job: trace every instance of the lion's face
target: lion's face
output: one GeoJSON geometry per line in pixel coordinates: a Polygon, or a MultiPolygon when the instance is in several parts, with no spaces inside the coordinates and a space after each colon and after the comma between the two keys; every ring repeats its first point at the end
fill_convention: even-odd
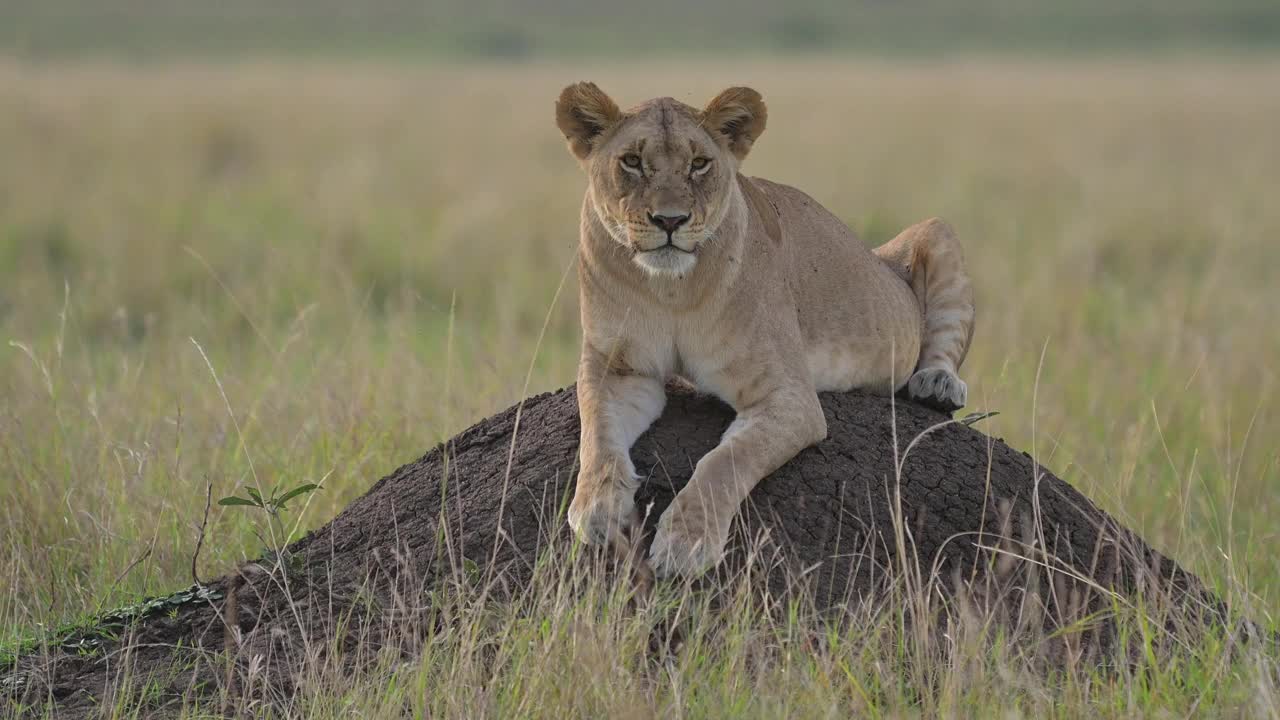
{"type": "Polygon", "coordinates": [[[592,200],[600,219],[615,240],[629,249],[637,265],[656,274],[683,275],[693,268],[699,247],[708,240],[723,219],[737,161],[698,125],[694,111],[669,99],[653,101],[623,120],[615,132],[592,153],[587,162],[592,200]]]}
{"type": "Polygon", "coordinates": [[[653,99],[624,113],[593,84],[581,83],[565,89],[557,105],[557,120],[573,152],[583,164],[590,179],[590,200],[597,215],[614,240],[627,249],[638,266],[654,275],[683,277],[696,265],[699,250],[714,237],[729,208],[738,165],[765,126],[766,110],[757,92],[742,87],[724,91],[701,112],[670,98],[653,99]]]}

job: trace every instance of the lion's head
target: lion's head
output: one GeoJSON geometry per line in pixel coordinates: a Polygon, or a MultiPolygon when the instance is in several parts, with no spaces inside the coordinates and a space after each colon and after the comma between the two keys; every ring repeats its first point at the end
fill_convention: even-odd
{"type": "Polygon", "coordinates": [[[629,250],[635,263],[651,274],[682,276],[694,267],[700,247],[713,237],[728,213],[738,166],[766,127],[767,111],[760,94],[750,88],[734,87],[721,92],[701,111],[670,98],[653,99],[624,112],[595,84],[583,82],[566,87],[556,103],[556,121],[570,148],[589,174],[589,199],[597,216],[614,240],[629,250]]]}

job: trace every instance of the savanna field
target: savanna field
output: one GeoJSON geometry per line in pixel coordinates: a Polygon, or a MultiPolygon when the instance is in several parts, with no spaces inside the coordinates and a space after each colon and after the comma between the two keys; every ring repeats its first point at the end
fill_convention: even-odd
{"type": "MultiPolygon", "coordinates": [[[[324,485],[285,517],[297,535],[322,525],[386,473],[491,413],[574,380],[579,332],[574,257],[584,178],[553,123],[552,102],[565,83],[590,78],[625,105],[665,94],[699,107],[725,85],[750,84],[764,95],[771,117],[744,171],[801,187],[875,245],[934,214],[952,222],[964,244],[979,303],[976,339],[963,369],[972,410],[1000,412],[979,427],[1028,452],[1273,631],[1280,628],[1280,404],[1276,403],[1280,352],[1280,63],[1268,59],[1132,61],[896,61],[816,59],[683,64],[310,62],[0,62],[0,648],[187,584],[209,483],[215,500],[254,485],[324,485]]],[[[781,637],[752,626],[734,638],[783,650],[775,663],[749,663],[711,646],[652,677],[631,665],[580,649],[592,637],[615,658],[644,634],[619,621],[572,617],[577,633],[547,635],[518,623],[490,641],[526,646],[527,659],[491,676],[467,654],[485,643],[457,639],[388,686],[352,684],[317,700],[307,715],[381,717],[389,706],[428,716],[592,714],[618,716],[858,716],[1276,716],[1280,707],[1276,650],[1234,655],[1211,646],[1124,676],[1030,676],[1014,649],[939,671],[931,700],[886,659],[896,657],[893,627],[877,625],[862,643],[795,660],[781,637]]],[[[198,563],[203,578],[262,554],[259,517],[214,504],[198,563]]]]}

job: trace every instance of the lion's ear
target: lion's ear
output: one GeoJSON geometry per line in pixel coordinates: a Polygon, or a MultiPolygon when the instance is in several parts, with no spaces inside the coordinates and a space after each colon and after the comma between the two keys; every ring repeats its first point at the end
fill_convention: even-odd
{"type": "Polygon", "coordinates": [[[765,130],[767,119],[767,108],[760,94],[751,88],[743,87],[733,87],[723,91],[708,103],[702,114],[702,123],[707,129],[719,134],[726,140],[728,148],[739,160],[745,158],[755,141],[765,130]]]}
{"type": "Polygon", "coordinates": [[[579,160],[584,160],[592,151],[599,136],[621,119],[622,113],[612,99],[593,83],[579,82],[565,88],[556,103],[556,123],[568,142],[570,150],[579,160]]]}

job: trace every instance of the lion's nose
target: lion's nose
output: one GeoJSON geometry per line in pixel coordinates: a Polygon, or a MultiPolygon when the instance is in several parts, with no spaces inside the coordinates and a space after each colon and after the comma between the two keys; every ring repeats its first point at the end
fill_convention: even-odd
{"type": "Polygon", "coordinates": [[[689,215],[666,215],[650,214],[649,219],[651,223],[663,230],[669,235],[675,232],[681,226],[689,221],[689,215]]]}

